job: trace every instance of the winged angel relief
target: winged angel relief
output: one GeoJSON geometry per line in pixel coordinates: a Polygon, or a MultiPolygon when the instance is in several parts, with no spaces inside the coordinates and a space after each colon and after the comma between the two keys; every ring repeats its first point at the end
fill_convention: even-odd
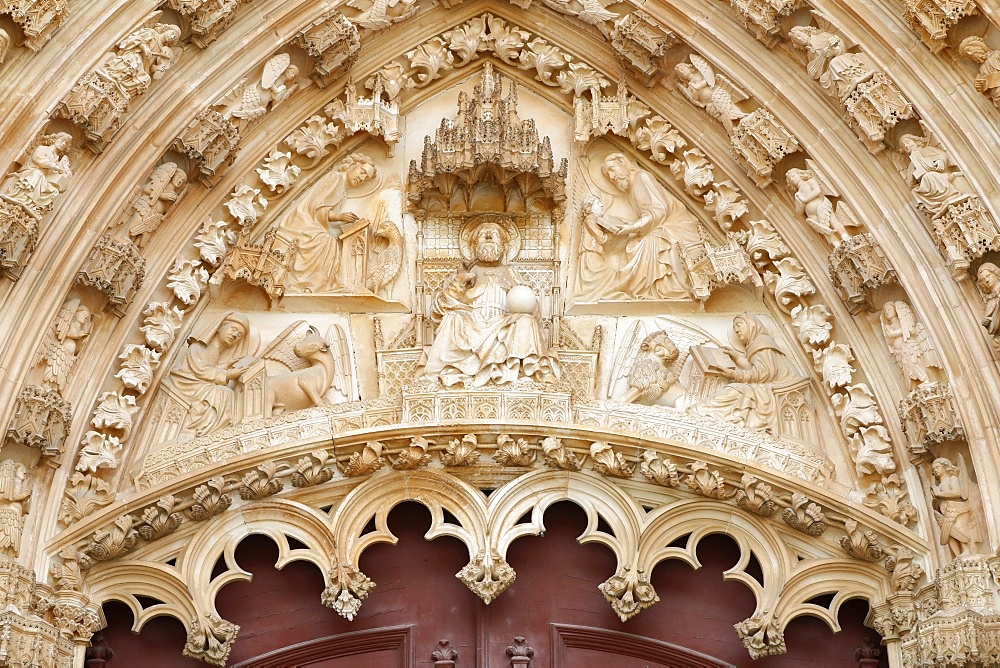
{"type": "Polygon", "coordinates": [[[386,187],[376,196],[381,185],[378,171],[372,159],[363,154],[355,153],[344,158],[300,199],[295,209],[281,219],[277,225],[277,236],[290,250],[292,257],[287,280],[289,293],[354,294],[367,291],[377,294],[387,291],[401,270],[403,254],[403,238],[400,228],[402,214],[400,190],[386,187]],[[355,212],[367,205],[368,200],[378,200],[374,219],[370,220],[355,212]]]}
{"type": "Polygon", "coordinates": [[[152,410],[153,424],[147,435],[159,441],[198,437],[243,421],[355,398],[351,352],[344,330],[337,324],[330,325],[324,337],[316,328],[301,320],[289,325],[260,352],[260,333],[245,314],[230,312],[189,338],[187,347],[181,352],[163,383],[152,410]]]}

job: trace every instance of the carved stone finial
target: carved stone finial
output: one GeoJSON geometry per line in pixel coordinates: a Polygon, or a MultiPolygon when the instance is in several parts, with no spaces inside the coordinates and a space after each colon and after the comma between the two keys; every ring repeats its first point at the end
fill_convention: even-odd
{"type": "Polygon", "coordinates": [[[885,555],[885,550],[881,545],[876,534],[872,531],[861,528],[856,521],[849,519],[844,521],[847,535],[840,539],[840,543],[844,550],[853,557],[867,561],[880,561],[885,555]]]}
{"type": "Polygon", "coordinates": [[[492,458],[502,466],[530,466],[536,460],[536,455],[534,451],[529,448],[527,441],[523,438],[515,439],[506,434],[502,434],[498,436],[496,445],[497,449],[492,458]]]}
{"type": "Polygon", "coordinates": [[[623,623],[660,600],[649,580],[648,574],[633,567],[619,568],[616,573],[598,587],[623,623]]]}
{"type": "Polygon", "coordinates": [[[370,475],[381,468],[386,463],[382,454],[385,446],[381,442],[373,441],[365,444],[360,452],[352,453],[346,464],[342,465],[342,470],[347,477],[357,477],[365,475],[370,475]]]}
{"type": "Polygon", "coordinates": [[[755,660],[763,657],[784,654],[787,650],[783,634],[776,616],[771,612],[766,610],[752,616],[745,620],[734,625],[736,631],[751,657],[755,660]]]}
{"type": "Polygon", "coordinates": [[[594,442],[590,448],[591,457],[595,460],[592,466],[594,471],[603,475],[621,478],[630,478],[634,471],[635,465],[628,462],[623,455],[614,451],[613,446],[605,442],[594,442]]]}
{"type": "Polygon", "coordinates": [[[428,440],[420,436],[416,436],[411,439],[409,446],[402,450],[391,463],[392,468],[396,470],[410,470],[426,466],[431,460],[431,456],[427,453],[428,449],[431,444],[428,440]]]}
{"type": "Polygon", "coordinates": [[[784,509],[781,516],[783,521],[790,526],[811,536],[818,537],[827,529],[826,519],[820,506],[812,502],[804,495],[797,491],[792,493],[791,500],[791,507],[784,509]]]}
{"type": "Polygon", "coordinates": [[[222,619],[214,613],[207,613],[191,622],[188,628],[187,640],[182,652],[183,656],[199,660],[214,666],[225,666],[240,627],[232,623],[222,619]]]}
{"type": "Polygon", "coordinates": [[[224,493],[225,481],[221,475],[209,480],[204,484],[196,487],[192,495],[193,503],[185,513],[190,520],[202,521],[218,515],[228,509],[232,502],[232,498],[224,493]]]}
{"type": "Polygon", "coordinates": [[[516,575],[515,571],[495,549],[481,551],[464,567],[455,575],[487,604],[491,602],[514,582],[516,575]]]}
{"type": "Polygon", "coordinates": [[[329,452],[325,450],[319,450],[302,457],[295,463],[293,472],[291,476],[291,482],[294,487],[299,488],[309,487],[327,482],[333,478],[334,470],[332,465],[333,459],[329,452]]]}
{"type": "Polygon", "coordinates": [[[533,648],[529,646],[526,640],[523,636],[516,636],[513,640],[512,644],[507,647],[505,653],[511,660],[511,664],[512,668],[518,667],[525,668],[529,667],[534,656],[535,652],[533,648]]]}
{"type": "Polygon", "coordinates": [[[773,515],[776,511],[777,507],[773,499],[773,491],[772,487],[752,474],[744,473],[741,479],[741,487],[734,493],[734,499],[737,505],[758,515],[765,516],[773,515]]]}
{"type": "Polygon", "coordinates": [[[246,500],[258,500],[276,494],[283,489],[283,481],[277,477],[277,465],[273,462],[266,462],[247,472],[242,478],[238,490],[240,497],[246,500]]]}
{"type": "Polygon", "coordinates": [[[645,450],[642,454],[642,460],[640,464],[640,474],[656,484],[671,487],[676,487],[680,485],[680,480],[676,464],[668,459],[661,458],[659,454],[652,450],[645,450]]]}
{"type": "Polygon", "coordinates": [[[440,454],[441,463],[446,466],[471,466],[477,462],[480,454],[478,450],[478,440],[475,434],[468,434],[459,439],[454,439],[450,441],[446,447],[440,454]]]}
{"type": "Polygon", "coordinates": [[[542,440],[541,444],[544,454],[544,461],[547,466],[572,471],[576,471],[580,470],[582,464],[573,452],[567,449],[563,444],[560,438],[549,436],[542,440]]]}
{"type": "Polygon", "coordinates": [[[376,586],[366,575],[349,563],[342,562],[336,555],[332,555],[332,567],[328,574],[328,584],[321,596],[322,604],[333,609],[348,621],[353,620],[360,608],[363,601],[376,586]]]}
{"type": "Polygon", "coordinates": [[[446,639],[438,640],[436,649],[431,653],[431,657],[436,667],[445,668],[453,668],[459,655],[457,651],[453,648],[451,641],[446,639]]]}

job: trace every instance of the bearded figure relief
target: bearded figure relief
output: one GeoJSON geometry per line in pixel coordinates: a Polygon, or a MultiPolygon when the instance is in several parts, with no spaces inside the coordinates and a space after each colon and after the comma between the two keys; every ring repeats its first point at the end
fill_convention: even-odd
{"type": "Polygon", "coordinates": [[[516,270],[504,263],[518,249],[511,245],[511,232],[500,223],[490,218],[484,221],[470,223],[463,232],[463,254],[468,258],[434,297],[431,315],[439,324],[434,340],[429,349],[423,371],[424,377],[439,380],[445,386],[460,384],[477,387],[490,383],[508,383],[524,377],[543,382],[559,378],[558,359],[548,354],[540,329],[536,295],[516,270]]]}
{"type": "Polygon", "coordinates": [[[588,199],[583,223],[578,270],[578,297],[585,301],[596,301],[604,299],[683,300],[691,298],[692,287],[684,256],[703,245],[698,223],[692,214],[647,171],[639,168],[625,154],[613,153],[605,158],[600,166],[601,176],[617,193],[614,207],[607,207],[602,198],[593,196],[588,199]],[[605,209],[615,208],[629,211],[629,215],[615,216],[605,209]]]}

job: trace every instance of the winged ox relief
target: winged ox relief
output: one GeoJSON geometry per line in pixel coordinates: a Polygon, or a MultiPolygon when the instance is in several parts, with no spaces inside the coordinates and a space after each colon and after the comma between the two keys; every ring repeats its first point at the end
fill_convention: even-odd
{"type": "Polygon", "coordinates": [[[332,323],[323,331],[301,319],[289,324],[265,346],[260,346],[261,336],[258,325],[243,313],[229,312],[188,338],[163,381],[152,404],[151,426],[147,428],[145,438],[159,442],[185,440],[206,435],[251,419],[266,418],[289,412],[357,399],[353,358],[347,332],[340,324],[332,323]]]}

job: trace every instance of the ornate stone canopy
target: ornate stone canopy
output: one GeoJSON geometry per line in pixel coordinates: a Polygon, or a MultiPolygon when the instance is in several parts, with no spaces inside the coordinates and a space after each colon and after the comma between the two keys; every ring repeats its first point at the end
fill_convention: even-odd
{"type": "Polygon", "coordinates": [[[352,621],[376,584],[358,566],[368,546],[394,540],[386,519],[393,505],[417,499],[431,510],[430,537],[456,537],[469,552],[458,578],[485,604],[501,597],[516,576],[506,554],[515,540],[544,532],[544,510],[563,499],[579,504],[590,523],[579,539],[613,551],[617,570],[597,586],[620,620],[633,619],[665,596],[649,583],[653,567],[670,558],[696,565],[699,540],[716,531],[734,538],[742,558],[726,575],[749,586],[757,607],[733,632],[754,659],[785,652],[785,629],[804,614],[838,629],[837,609],[851,597],[865,600],[891,666],[1000,664],[997,569],[1000,294],[1000,201],[994,184],[1000,139],[1000,30],[992,6],[934,0],[713,2],[446,1],[350,2],[168,0],[161,2],[0,1],[0,309],[0,553],[6,600],[1,665],[80,665],[108,600],[131,606],[137,630],[157,615],[174,616],[188,629],[183,655],[223,666],[240,634],[215,606],[222,585],[244,577],[231,555],[244,536],[264,533],[278,545],[281,563],[304,559],[323,571],[322,603],[352,621]]]}

